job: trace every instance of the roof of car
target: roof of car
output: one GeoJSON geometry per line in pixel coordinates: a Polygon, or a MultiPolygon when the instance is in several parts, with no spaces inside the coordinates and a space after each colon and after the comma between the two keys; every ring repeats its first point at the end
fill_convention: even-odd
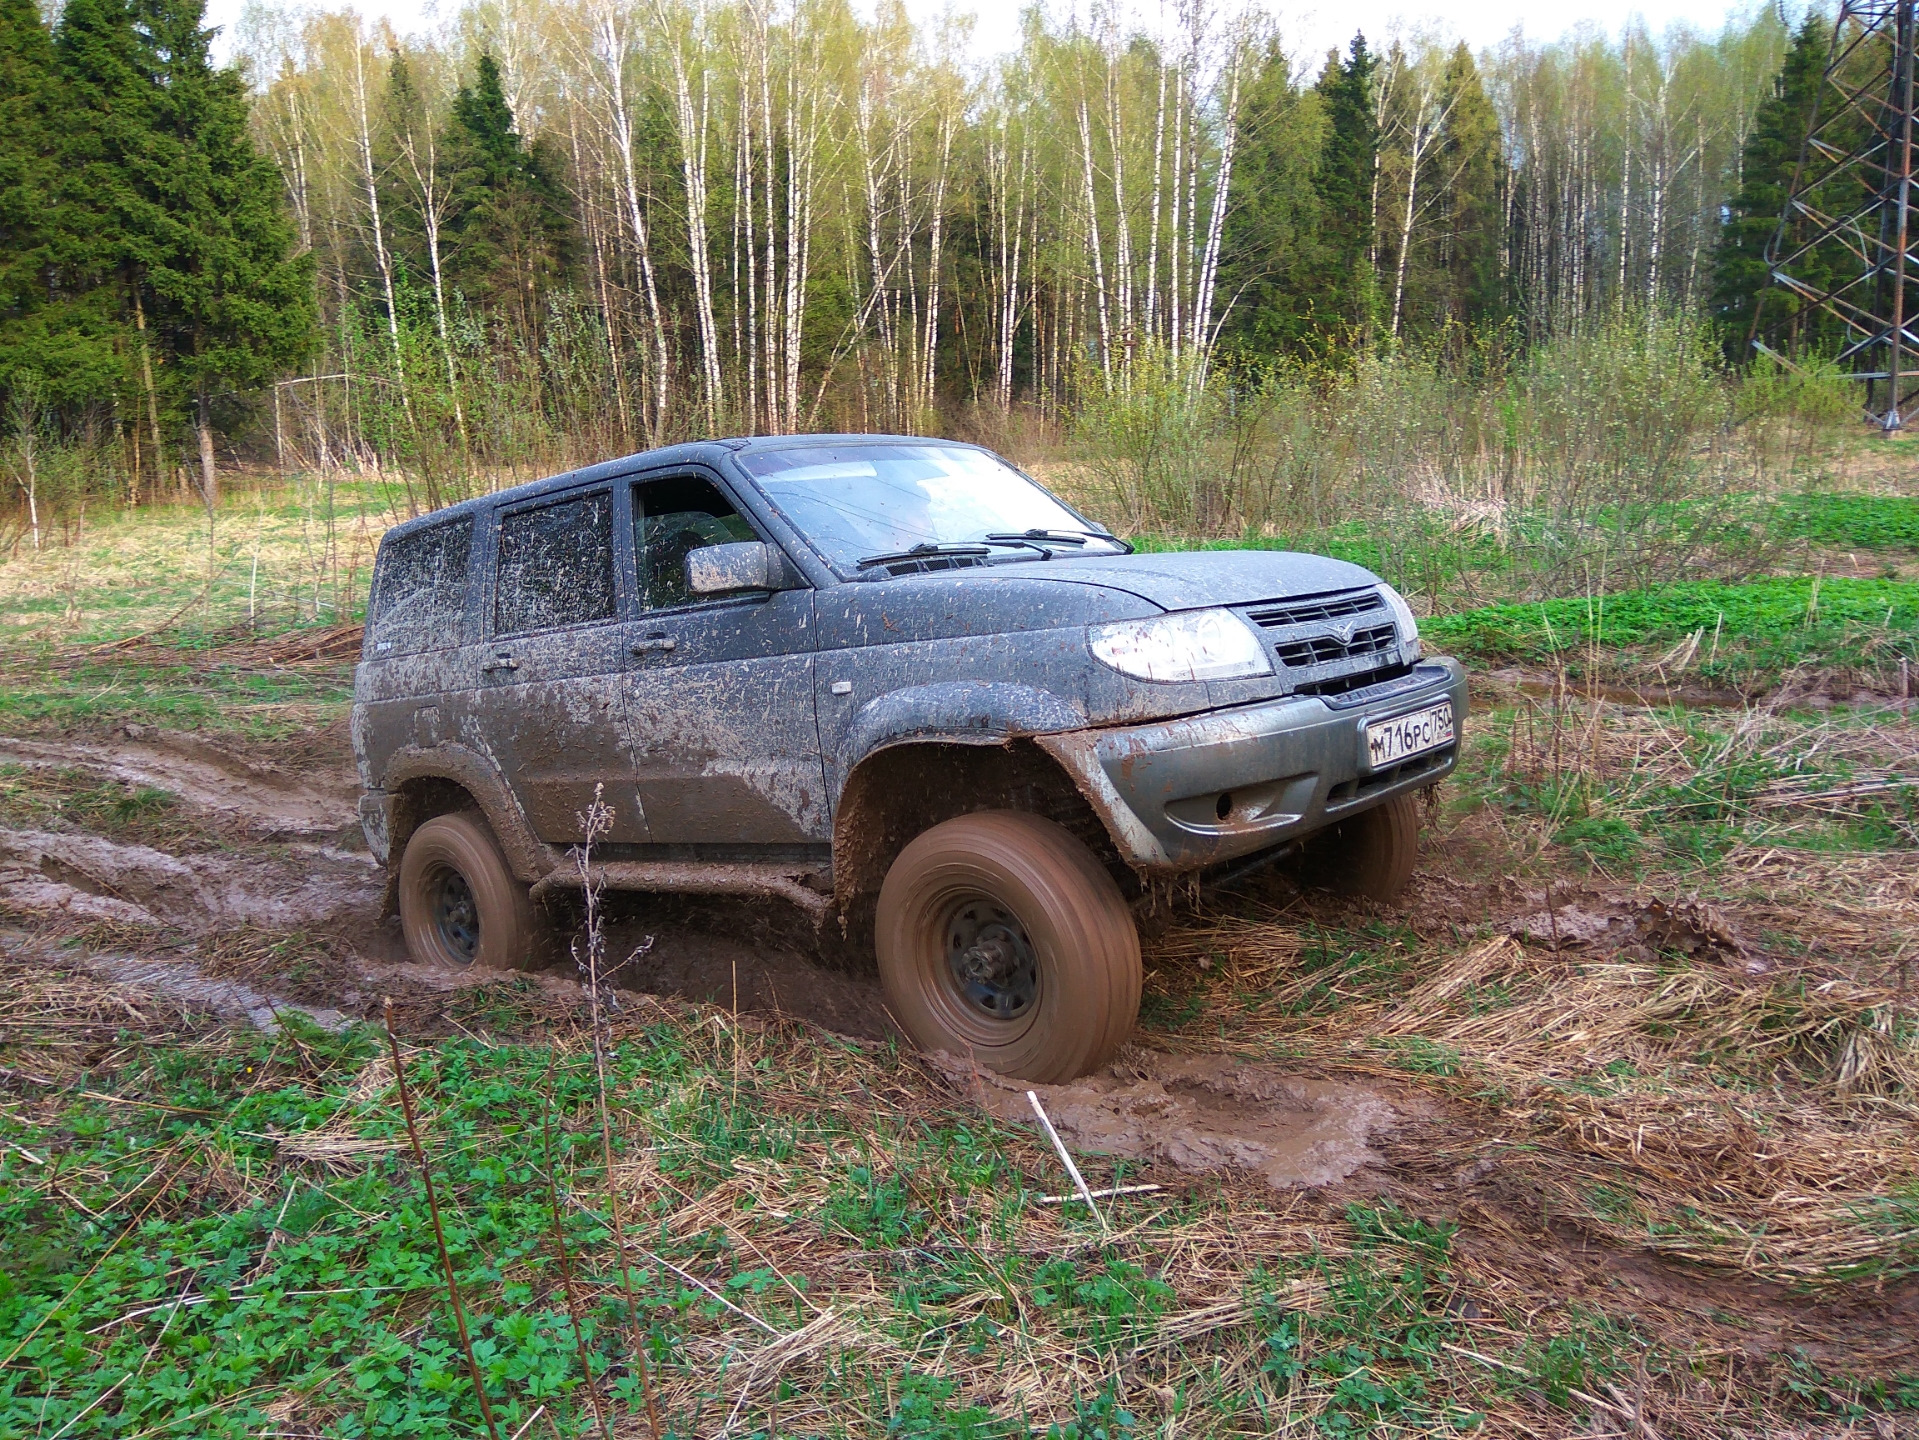
{"type": "Polygon", "coordinates": [[[934,444],[981,448],[966,442],[937,437],[877,434],[802,434],[723,438],[686,442],[615,458],[453,504],[401,522],[386,533],[394,538],[421,527],[505,503],[509,504],[593,482],[674,463],[716,463],[726,455],[829,446],[905,444],[921,445],[934,444]]]}

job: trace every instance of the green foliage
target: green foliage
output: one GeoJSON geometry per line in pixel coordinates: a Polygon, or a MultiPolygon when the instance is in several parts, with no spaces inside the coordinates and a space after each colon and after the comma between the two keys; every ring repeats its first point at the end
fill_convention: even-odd
{"type": "MultiPolygon", "coordinates": [[[[1778,231],[1793,173],[1799,162],[1831,38],[1831,25],[1824,13],[1809,9],[1790,45],[1770,95],[1758,106],[1742,155],[1740,191],[1732,198],[1714,255],[1713,309],[1729,355],[1738,361],[1748,358],[1748,336],[1759,295],[1768,287],[1771,273],[1763,252],[1778,231]]],[[[1792,303],[1782,295],[1777,303],[1792,303]]]]}
{"type": "Polygon", "coordinates": [[[1331,1436],[1374,1433],[1382,1428],[1468,1427],[1475,1422],[1457,1407],[1432,1397],[1431,1378],[1450,1323],[1432,1302],[1453,1285],[1448,1264],[1455,1225],[1429,1223],[1389,1205],[1376,1208],[1350,1204],[1346,1217],[1356,1237],[1354,1253],[1342,1261],[1314,1255],[1308,1273],[1321,1277],[1329,1289],[1325,1302],[1304,1315],[1265,1299],[1263,1372],[1282,1388],[1309,1384],[1328,1397],[1318,1419],[1319,1432],[1331,1436]],[[1308,1358],[1304,1341],[1310,1327],[1312,1342],[1308,1358]]]}
{"type": "Polygon", "coordinates": [[[1808,539],[1827,546],[1870,551],[1919,551],[1919,498],[1838,493],[1809,493],[1785,498],[1779,503],[1771,524],[1783,536],[1808,539]]]}
{"type": "Polygon", "coordinates": [[[1495,320],[1506,307],[1506,281],[1501,272],[1501,251],[1505,237],[1501,196],[1510,181],[1504,159],[1498,117],[1487,95],[1469,49],[1462,41],[1448,59],[1440,98],[1445,114],[1438,168],[1443,186],[1438,227],[1444,241],[1441,260],[1445,279],[1438,312],[1454,326],[1475,329],[1495,320]]]}
{"type": "Polygon", "coordinates": [[[1437,647],[1456,649],[1488,660],[1579,666],[1589,646],[1662,648],[1700,638],[1691,672],[1709,678],[1754,684],[1777,679],[1783,672],[1804,664],[1877,668],[1919,651],[1919,582],[1868,579],[1796,577],[1732,584],[1705,582],[1671,584],[1652,589],[1518,605],[1497,605],[1422,622],[1422,630],[1437,647]]]}
{"type": "Polygon", "coordinates": [[[1380,293],[1371,255],[1375,231],[1374,182],[1379,160],[1380,139],[1376,114],[1377,59],[1369,51],[1363,34],[1355,34],[1345,60],[1330,57],[1316,87],[1325,111],[1325,133],[1312,179],[1319,206],[1319,257],[1304,277],[1304,298],[1322,334],[1329,338],[1369,340],[1379,323],[1380,293]]]}
{"type": "Polygon", "coordinates": [[[58,409],[89,398],[124,374],[98,307],[88,303],[87,290],[100,279],[100,258],[79,206],[85,191],[69,171],[72,98],[60,83],[52,38],[34,0],[6,0],[0,7],[0,393],[17,403],[20,381],[33,377],[36,409],[43,399],[58,409]]]}
{"type": "Polygon", "coordinates": [[[1221,332],[1225,346],[1241,356],[1268,356],[1307,352],[1321,344],[1308,279],[1319,246],[1320,196],[1313,183],[1314,158],[1321,149],[1326,111],[1318,91],[1300,92],[1293,79],[1291,62],[1276,38],[1269,38],[1246,88],[1239,116],[1234,168],[1221,248],[1222,285],[1234,299],[1221,332]]]}
{"type": "Polygon", "coordinates": [[[176,426],[192,406],[195,425],[206,432],[216,407],[236,415],[227,397],[264,384],[303,360],[312,344],[316,312],[312,259],[297,256],[282,177],[252,144],[247,91],[238,69],[214,67],[200,0],[76,0],[64,7],[50,43],[32,6],[12,6],[0,18],[0,123],[14,132],[0,147],[0,227],[12,230],[0,253],[0,388],[14,389],[19,375],[41,375],[58,430],[96,425],[103,410],[176,426]]]}

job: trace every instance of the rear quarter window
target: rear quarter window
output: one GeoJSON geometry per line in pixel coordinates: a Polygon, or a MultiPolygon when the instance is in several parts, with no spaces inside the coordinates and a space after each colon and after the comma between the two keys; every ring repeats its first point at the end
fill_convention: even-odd
{"type": "Polygon", "coordinates": [[[472,519],[464,518],[430,526],[382,543],[373,590],[366,653],[374,658],[460,644],[467,596],[472,519]]]}

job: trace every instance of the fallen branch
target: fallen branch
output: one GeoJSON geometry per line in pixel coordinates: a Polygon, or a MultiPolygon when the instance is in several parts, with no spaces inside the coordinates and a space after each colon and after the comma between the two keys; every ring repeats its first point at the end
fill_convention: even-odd
{"type": "Polygon", "coordinates": [[[1123,1185],[1086,1191],[1078,1195],[1037,1196],[1037,1203],[1044,1205],[1055,1205],[1067,1203],[1077,1198],[1107,1198],[1125,1195],[1160,1192],[1164,1187],[1157,1184],[1147,1184],[1123,1185]]]}

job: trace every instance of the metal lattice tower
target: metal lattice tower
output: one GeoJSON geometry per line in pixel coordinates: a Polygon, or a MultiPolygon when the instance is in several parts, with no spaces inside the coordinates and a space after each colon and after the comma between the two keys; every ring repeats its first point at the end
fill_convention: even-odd
{"type": "Polygon", "coordinates": [[[1778,229],[1764,253],[1773,289],[1755,310],[1752,345],[1789,363],[1802,354],[1810,337],[1820,332],[1839,340],[1837,361],[1849,377],[1865,385],[1865,418],[1887,432],[1903,428],[1919,397],[1919,277],[1914,269],[1909,218],[1914,171],[1915,0],[1842,0],[1825,69],[1778,229]],[[1768,305],[1782,290],[1802,303],[1768,305]]]}

